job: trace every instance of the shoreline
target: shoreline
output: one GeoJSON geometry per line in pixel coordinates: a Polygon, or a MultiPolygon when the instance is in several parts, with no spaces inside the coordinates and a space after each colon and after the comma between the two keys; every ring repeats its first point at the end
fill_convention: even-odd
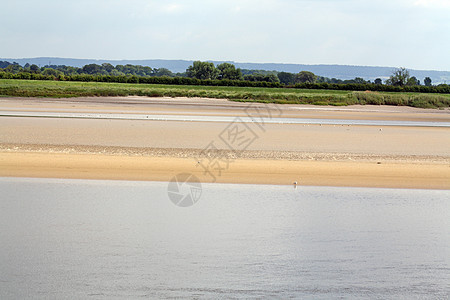
{"type": "Polygon", "coordinates": [[[0,151],[0,177],[25,177],[48,178],[116,180],[147,181],[163,181],[168,182],[176,175],[180,173],[191,173],[198,177],[201,182],[290,185],[297,181],[299,186],[334,186],[388,188],[429,189],[450,190],[450,164],[446,162],[434,163],[429,161],[403,162],[383,162],[356,160],[352,161],[334,161],[324,160],[320,161],[261,159],[245,159],[239,158],[232,161],[227,169],[215,174],[215,179],[204,172],[205,169],[198,165],[193,157],[143,156],[120,155],[114,154],[27,152],[11,151],[11,152],[0,151]]]}

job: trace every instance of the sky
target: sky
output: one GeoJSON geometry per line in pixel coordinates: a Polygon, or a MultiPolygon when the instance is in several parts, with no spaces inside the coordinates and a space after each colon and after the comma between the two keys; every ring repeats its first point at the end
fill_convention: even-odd
{"type": "Polygon", "coordinates": [[[413,69],[450,71],[450,0],[203,0],[34,0],[0,0],[0,58],[56,57],[98,59],[165,59],[210,60],[263,63],[329,64],[404,67],[413,69]]]}

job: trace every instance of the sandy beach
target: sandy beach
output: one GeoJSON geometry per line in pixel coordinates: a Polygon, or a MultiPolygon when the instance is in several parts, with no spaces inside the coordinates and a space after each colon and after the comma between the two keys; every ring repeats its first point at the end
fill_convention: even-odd
{"type": "Polygon", "coordinates": [[[374,126],[352,125],[351,120],[450,122],[450,110],[429,110],[406,107],[369,106],[325,107],[294,105],[277,106],[273,105],[236,103],[218,99],[175,99],[132,97],[99,98],[65,99],[0,98],[0,111],[4,113],[25,112],[30,115],[26,117],[0,116],[0,176],[105,179],[168,181],[178,173],[192,173],[204,182],[274,184],[292,184],[295,180],[300,185],[443,189],[450,189],[450,127],[398,126],[374,126]],[[49,118],[32,116],[42,112],[105,114],[156,115],[185,116],[189,115],[245,117],[249,115],[276,118],[335,120],[348,120],[347,125],[260,123],[225,123],[212,120],[207,122],[138,120],[119,120],[104,118],[49,118]],[[245,130],[241,136],[234,134],[245,130]]]}

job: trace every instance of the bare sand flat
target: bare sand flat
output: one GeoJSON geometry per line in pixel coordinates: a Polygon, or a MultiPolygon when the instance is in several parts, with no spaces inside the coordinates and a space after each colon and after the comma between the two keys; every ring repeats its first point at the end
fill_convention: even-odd
{"type": "MultiPolygon", "coordinates": [[[[0,143],[5,144],[38,144],[61,145],[86,145],[132,147],[173,148],[192,148],[203,149],[212,141],[218,149],[228,149],[228,145],[220,139],[221,134],[229,124],[210,122],[156,121],[122,120],[74,119],[46,118],[28,118],[0,117],[0,143]]],[[[369,126],[311,125],[292,124],[265,124],[264,131],[255,126],[252,127],[257,137],[246,149],[251,150],[341,153],[399,155],[448,155],[450,147],[450,136],[448,128],[369,126]]]]}
{"type": "Polygon", "coordinates": [[[374,187],[401,188],[442,189],[450,189],[450,168],[449,164],[433,163],[379,163],[367,161],[321,161],[257,159],[238,159],[229,164],[228,168],[220,173],[209,174],[191,158],[114,155],[96,154],[83,154],[2,152],[0,156],[0,176],[98,179],[169,181],[178,173],[191,173],[195,175],[203,182],[267,184],[278,184],[283,185],[292,184],[295,180],[300,185],[374,187]]]}
{"type": "MultiPolygon", "coordinates": [[[[228,124],[217,122],[201,122],[56,118],[14,117],[0,117],[0,176],[81,178],[147,180],[168,180],[180,172],[189,172],[195,174],[203,181],[208,182],[212,180],[197,163],[205,149],[212,143],[216,149],[208,151],[209,157],[228,157],[232,162],[214,179],[218,182],[290,184],[294,181],[307,185],[359,186],[450,189],[450,129],[446,127],[380,126],[280,124],[266,124],[261,128],[251,123],[255,139],[243,149],[231,148],[223,139],[228,124]]],[[[55,112],[85,112],[183,115],[246,116],[249,104],[210,99],[160,99],[137,97],[98,98],[70,99],[0,98],[0,111],[55,112]]],[[[251,108],[260,108],[259,112],[289,118],[450,122],[450,110],[429,110],[404,107],[369,106],[323,107],[294,105],[270,106],[252,103],[251,108]]]]}

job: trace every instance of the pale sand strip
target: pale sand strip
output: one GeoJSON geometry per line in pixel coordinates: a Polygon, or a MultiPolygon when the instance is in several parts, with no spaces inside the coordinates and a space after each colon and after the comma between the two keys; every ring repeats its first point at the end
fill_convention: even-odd
{"type": "MultiPolygon", "coordinates": [[[[91,145],[108,147],[113,146],[123,147],[176,148],[204,149],[212,140],[219,149],[229,149],[227,145],[221,141],[219,137],[227,127],[228,123],[202,122],[159,121],[116,120],[29,118],[0,117],[0,143],[5,144],[81,145],[91,145]]],[[[321,126],[317,125],[311,126],[299,124],[266,124],[263,131],[255,125],[251,127],[259,137],[246,149],[248,150],[310,152],[375,154],[384,155],[417,155],[450,156],[450,128],[444,128],[369,126],[321,126]]]]}
{"type": "MultiPolygon", "coordinates": [[[[450,189],[450,164],[418,163],[399,163],[353,162],[267,160],[257,159],[236,159],[217,179],[217,183],[281,184],[286,185],[298,181],[299,185],[368,187],[401,188],[428,189],[450,189]]],[[[194,174],[203,182],[211,182],[212,178],[204,173],[202,168],[191,158],[159,157],[128,156],[120,155],[45,153],[21,152],[0,152],[0,177],[32,177],[55,178],[90,179],[168,181],[177,174],[185,172],[194,174]]]]}

